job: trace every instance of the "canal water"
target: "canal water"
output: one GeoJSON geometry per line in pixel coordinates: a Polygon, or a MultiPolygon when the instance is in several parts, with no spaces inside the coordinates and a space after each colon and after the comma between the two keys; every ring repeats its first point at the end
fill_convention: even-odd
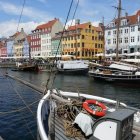
{"type": "MultiPolygon", "coordinates": [[[[8,140],[32,140],[36,139],[37,126],[36,123],[36,115],[37,105],[39,100],[42,96],[37,92],[22,84],[12,79],[7,78],[2,76],[6,71],[6,70],[7,69],[0,69],[0,135],[3,139],[8,140]],[[30,106],[31,110],[25,109],[25,102],[29,105],[30,103],[30,106]]],[[[79,76],[65,75],[61,75],[57,74],[55,78],[54,85],[55,88],[60,89],[66,91],[76,91],[82,93],[90,94],[104,97],[112,99],[118,100],[127,104],[134,107],[140,108],[140,87],[136,86],[124,85],[126,86],[104,83],[96,82],[91,78],[87,76],[79,76]]],[[[38,86],[44,87],[46,83],[49,76],[49,73],[45,72],[33,73],[27,72],[23,72],[11,71],[9,68],[8,73],[19,77],[38,86]]]]}

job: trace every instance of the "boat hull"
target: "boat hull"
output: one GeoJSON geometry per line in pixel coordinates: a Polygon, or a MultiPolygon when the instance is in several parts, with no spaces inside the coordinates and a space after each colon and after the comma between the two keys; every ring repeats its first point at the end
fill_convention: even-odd
{"type": "Polygon", "coordinates": [[[106,74],[94,73],[89,73],[89,76],[92,77],[96,80],[109,82],[114,83],[130,84],[139,84],[140,82],[140,75],[106,75],[108,74],[104,75],[106,74]]]}
{"type": "Polygon", "coordinates": [[[85,69],[58,69],[58,73],[63,74],[67,74],[74,75],[72,74],[79,75],[86,75],[88,72],[88,68],[83,68],[85,69]]]}
{"type": "Polygon", "coordinates": [[[23,66],[17,67],[11,70],[14,71],[37,71],[35,72],[39,71],[39,69],[37,65],[34,65],[30,66],[23,66]]]}
{"type": "MultiPolygon", "coordinates": [[[[61,91],[57,92],[57,90],[51,90],[53,91],[48,91],[48,93],[40,100],[37,111],[37,118],[38,136],[37,140],[55,140],[53,139],[62,140],[69,140],[74,139],[79,140],[83,139],[85,140],[94,139],[98,139],[94,137],[95,135],[89,138],[89,137],[82,138],[80,137],[72,138],[66,135],[64,125],[63,119],[59,117],[58,118],[57,111],[59,111],[55,109],[58,104],[55,103],[54,100],[51,100],[51,102],[47,102],[51,95],[51,99],[59,100],[61,102],[67,103],[71,100],[66,100],[68,96],[68,98],[74,98],[84,97],[87,99],[92,99],[96,100],[101,101],[110,105],[116,105],[117,102],[116,101],[100,97],[91,95],[83,94],[69,92],[65,92],[61,91]],[[61,96],[66,97],[65,99],[63,98],[61,98],[61,96]],[[58,93],[58,97],[57,95],[58,93]]],[[[126,130],[126,126],[131,126],[131,124],[129,125],[123,126],[122,124],[123,131],[128,133],[125,133],[125,136],[130,136],[129,139],[133,139],[131,138],[134,137],[133,140],[137,140],[140,138],[139,131],[140,131],[139,126],[139,122],[136,123],[134,118],[134,127],[133,127],[135,131],[131,132],[128,132],[130,127],[127,127],[128,129],[127,128],[126,130]]],[[[130,107],[123,103],[120,103],[121,107],[123,107],[127,110],[122,110],[120,114],[116,113],[117,111],[114,113],[117,115],[112,115],[117,117],[113,117],[113,121],[114,123],[114,119],[121,118],[120,115],[122,114],[126,115],[129,111],[133,112],[138,111],[138,110],[130,107]],[[123,112],[125,111],[126,113],[123,112]]],[[[103,123],[102,122],[103,118],[104,119],[106,124],[106,122],[107,114],[105,118],[103,117],[97,120],[93,126],[93,130],[97,130],[96,129],[96,124],[98,125],[99,122],[103,123]]],[[[121,124],[128,122],[125,118],[121,122],[121,124]]],[[[122,139],[117,137],[114,139],[117,140],[122,139]]],[[[133,122],[133,115],[131,118],[133,122]]],[[[101,132],[101,130],[99,134],[100,136],[101,132]]],[[[109,112],[108,116],[110,114],[109,112]]],[[[107,118],[111,118],[111,116],[110,117],[107,118]]],[[[129,119],[128,119],[129,121],[131,120],[129,119]]],[[[94,133],[96,131],[92,132],[94,133]]],[[[105,139],[106,138],[102,139],[105,140],[105,139]]],[[[121,128],[120,131],[121,133],[121,128]]]]}

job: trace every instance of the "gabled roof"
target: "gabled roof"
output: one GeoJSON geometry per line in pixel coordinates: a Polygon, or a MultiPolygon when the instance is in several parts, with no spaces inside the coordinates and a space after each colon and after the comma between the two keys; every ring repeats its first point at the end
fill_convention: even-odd
{"type": "MultiPolygon", "coordinates": [[[[127,19],[128,23],[128,25],[130,25],[137,24],[138,20],[138,16],[140,16],[140,10],[138,10],[135,15],[127,16],[121,17],[120,20],[127,19]]],[[[117,25],[118,19],[115,19],[111,22],[115,22],[115,25],[117,25]]],[[[108,28],[109,23],[107,26],[108,28]]]]}
{"type": "Polygon", "coordinates": [[[9,37],[17,37],[20,33],[18,30],[16,33],[9,37]]]}
{"type": "Polygon", "coordinates": [[[67,31],[68,30],[72,30],[81,29],[87,28],[85,27],[90,23],[82,23],[84,24],[79,24],[72,26],[68,27],[67,31]]]}
{"type": "Polygon", "coordinates": [[[60,19],[56,19],[55,17],[55,19],[48,22],[44,24],[40,25],[37,26],[35,30],[40,29],[51,28],[56,22],[57,21],[60,19]]]}
{"type": "Polygon", "coordinates": [[[102,32],[103,31],[101,27],[100,26],[98,27],[94,27],[97,32],[102,32]]]}

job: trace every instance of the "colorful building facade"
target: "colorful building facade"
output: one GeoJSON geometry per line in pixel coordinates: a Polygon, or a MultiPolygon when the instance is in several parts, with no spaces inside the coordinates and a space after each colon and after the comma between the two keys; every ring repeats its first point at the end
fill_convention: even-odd
{"type": "Polygon", "coordinates": [[[102,53],[104,49],[104,45],[103,32],[101,28],[102,27],[98,27],[92,26],[92,25],[89,21],[88,23],[78,24],[74,25],[76,26],[71,26],[65,31],[63,35],[62,46],[62,53],[65,55],[75,55],[77,59],[92,59],[96,58],[96,54],[98,53],[102,53]]]}
{"type": "Polygon", "coordinates": [[[38,56],[43,57],[47,57],[52,55],[52,50],[51,39],[56,35],[54,34],[62,30],[63,26],[61,22],[60,22],[58,18],[57,20],[56,18],[44,24],[37,26],[35,30],[32,31],[31,38],[31,54],[33,57],[38,56]]]}

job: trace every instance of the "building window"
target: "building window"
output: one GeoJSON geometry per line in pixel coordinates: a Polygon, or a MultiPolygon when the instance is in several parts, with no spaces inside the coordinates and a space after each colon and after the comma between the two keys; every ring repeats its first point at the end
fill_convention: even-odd
{"type": "Polygon", "coordinates": [[[135,38],[133,37],[131,37],[131,42],[135,42],[135,38]]]}
{"type": "Polygon", "coordinates": [[[128,37],[125,37],[124,39],[125,43],[128,43],[128,37]]]}
{"type": "Polygon", "coordinates": [[[131,32],[134,32],[135,30],[135,26],[132,26],[131,28],[131,32]]]}
{"type": "Polygon", "coordinates": [[[116,30],[113,30],[113,34],[115,35],[116,34],[116,30]]]}
{"type": "Polygon", "coordinates": [[[108,35],[111,35],[111,31],[108,31],[108,35]]]}
{"type": "Polygon", "coordinates": [[[125,29],[125,33],[128,33],[128,29],[125,29]]]}
{"type": "Polygon", "coordinates": [[[80,47],[80,43],[76,44],[79,46],[77,47],[80,47]]]}
{"type": "Polygon", "coordinates": [[[138,36],[138,43],[140,40],[140,36],[138,36]]]}
{"type": "Polygon", "coordinates": [[[122,43],[122,38],[119,38],[119,43],[122,43]]]}
{"type": "Polygon", "coordinates": [[[122,34],[123,32],[122,28],[120,31],[119,29],[119,33],[122,34]]]}
{"type": "Polygon", "coordinates": [[[95,48],[97,48],[97,43],[95,43],[95,48]]]}
{"type": "Polygon", "coordinates": [[[113,44],[116,44],[116,38],[113,39],[113,44]]]}
{"type": "Polygon", "coordinates": [[[111,39],[109,39],[107,41],[109,46],[110,43],[111,45],[111,39]]]}
{"type": "Polygon", "coordinates": [[[140,31],[140,25],[138,25],[138,31],[140,31]]]}
{"type": "Polygon", "coordinates": [[[73,42],[71,45],[71,48],[73,48],[73,42]]]}

